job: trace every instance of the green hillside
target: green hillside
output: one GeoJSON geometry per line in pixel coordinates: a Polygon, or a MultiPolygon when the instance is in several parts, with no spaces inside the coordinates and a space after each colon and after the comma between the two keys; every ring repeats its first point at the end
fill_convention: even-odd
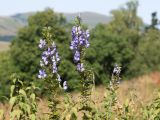
{"type": "MultiPolygon", "coordinates": [[[[91,28],[95,27],[98,23],[107,23],[111,21],[111,17],[106,16],[98,13],[90,12],[83,12],[81,13],[80,14],[82,19],[85,24],[89,25],[90,29],[91,28]]],[[[75,16],[79,15],[79,13],[63,13],[66,18],[66,19],[68,22],[72,22],[74,20],[75,16]]]]}
{"type": "MultiPolygon", "coordinates": [[[[4,17],[0,17],[0,41],[9,41],[14,38],[18,30],[27,24],[28,15],[29,16],[35,14],[33,13],[24,13],[20,14],[16,14],[12,16],[4,17]]],[[[84,24],[86,24],[91,28],[92,28],[98,24],[99,23],[108,23],[111,19],[111,17],[110,17],[96,13],[90,12],[83,12],[82,11],[81,16],[83,20],[84,24]]],[[[66,18],[67,22],[73,22],[72,20],[80,13],[63,13],[66,18]]]]}

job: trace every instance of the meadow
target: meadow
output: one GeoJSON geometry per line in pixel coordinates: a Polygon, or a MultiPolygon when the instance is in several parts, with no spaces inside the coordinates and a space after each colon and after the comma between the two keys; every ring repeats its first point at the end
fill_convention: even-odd
{"type": "MultiPolygon", "coordinates": [[[[134,97],[134,110],[138,112],[139,112],[139,107],[143,102],[143,104],[147,104],[150,102],[152,102],[153,98],[157,96],[157,90],[159,89],[160,85],[160,74],[159,72],[155,72],[149,75],[145,75],[135,79],[133,79],[129,81],[124,81],[119,84],[118,95],[117,93],[120,104],[121,105],[123,105],[129,97],[130,99],[132,95],[133,99],[134,97]]],[[[104,96],[106,91],[106,87],[102,85],[95,87],[93,91],[94,92],[92,95],[92,100],[95,101],[95,106],[101,109],[103,104],[104,96]]],[[[37,116],[39,116],[41,118],[47,118],[47,114],[45,113],[50,112],[49,111],[46,99],[38,98],[37,99],[38,107],[37,116]]],[[[1,102],[0,107],[0,108],[4,110],[5,111],[4,114],[6,120],[9,120],[10,116],[9,114],[10,109],[11,109],[9,104],[2,104],[1,102]]],[[[74,100],[77,101],[79,100],[80,94],[79,92],[72,92],[70,93],[74,100]]],[[[59,96],[59,99],[63,100],[63,97],[65,96],[59,96]]]]}
{"type": "Polygon", "coordinates": [[[9,47],[10,43],[8,42],[4,42],[0,41],[0,52],[3,52],[9,50],[9,47]]]}

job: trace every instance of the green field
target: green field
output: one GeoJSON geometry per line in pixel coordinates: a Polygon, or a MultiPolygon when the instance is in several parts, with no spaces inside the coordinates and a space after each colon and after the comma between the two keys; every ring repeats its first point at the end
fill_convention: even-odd
{"type": "Polygon", "coordinates": [[[0,52],[9,50],[9,46],[11,44],[8,42],[0,42],[0,52]]]}

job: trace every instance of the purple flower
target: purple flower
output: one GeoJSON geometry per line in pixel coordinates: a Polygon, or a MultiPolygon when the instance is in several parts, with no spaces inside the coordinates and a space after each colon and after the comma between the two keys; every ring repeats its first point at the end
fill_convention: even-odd
{"type": "Polygon", "coordinates": [[[80,26],[73,26],[72,29],[72,36],[78,35],[82,33],[81,28],[80,26]]]}
{"type": "Polygon", "coordinates": [[[89,41],[87,40],[86,39],[86,43],[85,47],[88,48],[90,45],[89,41]]]}
{"type": "Polygon", "coordinates": [[[74,61],[76,62],[80,61],[80,52],[78,51],[76,51],[74,57],[74,61]]]}
{"type": "Polygon", "coordinates": [[[85,44],[85,40],[84,36],[80,36],[79,39],[79,41],[80,45],[84,46],[85,44]]]}
{"type": "Polygon", "coordinates": [[[46,41],[42,39],[40,39],[39,48],[41,49],[45,47],[46,43],[46,41]]]}
{"type": "Polygon", "coordinates": [[[72,39],[70,47],[70,49],[74,51],[79,50],[80,46],[87,48],[90,46],[89,39],[90,35],[89,30],[82,30],[80,26],[73,26],[72,31],[72,39]]]}
{"type": "Polygon", "coordinates": [[[113,73],[114,74],[119,75],[121,71],[121,66],[120,68],[117,64],[114,66],[113,73]]]}
{"type": "Polygon", "coordinates": [[[55,54],[56,50],[56,48],[53,48],[50,53],[51,55],[55,54]]]}
{"type": "Polygon", "coordinates": [[[56,62],[53,62],[52,68],[52,72],[55,73],[57,73],[57,67],[56,62]]]}
{"type": "Polygon", "coordinates": [[[49,56],[49,52],[48,51],[44,51],[42,54],[42,56],[44,56],[48,57],[49,56]]]}
{"type": "MultiPolygon", "coordinates": [[[[44,48],[45,46],[45,50],[42,52],[42,56],[40,57],[42,57],[40,61],[40,66],[44,68],[46,68],[47,72],[47,74],[46,74],[45,70],[39,70],[38,78],[44,78],[48,76],[46,75],[49,74],[50,66],[51,66],[52,73],[53,73],[55,77],[56,74],[57,80],[59,83],[60,84],[62,80],[61,79],[60,75],[58,73],[57,63],[61,60],[60,59],[58,52],[56,48],[56,46],[54,42],[49,46],[46,46],[46,44],[45,40],[40,39],[42,40],[40,40],[39,48],[44,48]]],[[[67,88],[67,86],[66,81],[64,85],[63,83],[63,87],[65,91],[67,88]]],[[[75,42],[78,42],[78,38],[77,41],[75,42]]]]}
{"type": "Polygon", "coordinates": [[[77,65],[77,69],[79,72],[83,72],[85,70],[84,67],[83,63],[78,63],[77,65]]]}
{"type": "Polygon", "coordinates": [[[56,61],[59,62],[60,60],[60,58],[57,51],[55,57],[56,55],[56,61]]]}
{"type": "Polygon", "coordinates": [[[47,56],[51,55],[51,48],[48,47],[47,52],[47,56]]]}
{"type": "Polygon", "coordinates": [[[68,81],[64,81],[63,84],[63,89],[66,90],[68,89],[67,82],[68,81]]]}
{"type": "Polygon", "coordinates": [[[70,49],[72,50],[76,50],[78,48],[78,44],[77,39],[74,39],[74,41],[71,41],[70,49]]]}
{"type": "Polygon", "coordinates": [[[39,73],[38,78],[42,79],[46,77],[47,75],[45,71],[43,70],[39,70],[39,73]]]}
{"type": "Polygon", "coordinates": [[[49,65],[47,64],[49,63],[46,56],[44,55],[42,55],[42,59],[45,65],[49,65]]]}

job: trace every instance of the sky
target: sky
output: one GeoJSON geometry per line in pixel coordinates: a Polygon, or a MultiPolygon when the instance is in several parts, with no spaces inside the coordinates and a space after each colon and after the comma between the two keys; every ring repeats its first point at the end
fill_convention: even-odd
{"type": "MultiPolygon", "coordinates": [[[[116,9],[124,5],[128,0],[0,0],[0,16],[9,16],[18,13],[30,12],[41,11],[48,7],[52,8],[57,12],[65,12],[70,13],[87,11],[92,12],[94,12],[106,15],[110,15],[110,11],[114,9],[116,9]]],[[[160,0],[139,0],[139,3],[138,14],[144,21],[144,22],[149,24],[150,22],[151,17],[151,13],[156,11],[159,13],[158,15],[160,18],[160,0]]]]}

